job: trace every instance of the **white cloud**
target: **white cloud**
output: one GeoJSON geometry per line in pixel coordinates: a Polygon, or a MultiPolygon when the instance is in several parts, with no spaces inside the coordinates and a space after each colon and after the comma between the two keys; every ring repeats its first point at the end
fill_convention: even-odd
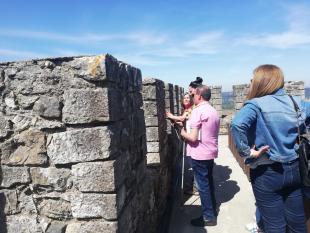
{"type": "Polygon", "coordinates": [[[310,44],[310,34],[304,33],[298,33],[291,31],[286,31],[286,32],[275,34],[271,34],[255,36],[244,38],[237,39],[239,44],[244,44],[253,46],[268,47],[283,49],[292,48],[299,46],[310,44]]]}
{"type": "Polygon", "coordinates": [[[136,66],[156,66],[169,64],[169,61],[161,59],[157,57],[157,58],[144,54],[138,54],[140,53],[133,54],[135,53],[129,54],[125,54],[122,53],[118,54],[113,54],[117,59],[129,64],[136,66]]]}
{"type": "Polygon", "coordinates": [[[58,49],[53,49],[53,54],[57,54],[57,56],[75,56],[88,55],[92,55],[88,53],[87,54],[84,52],[76,50],[71,50],[60,48],[56,48],[58,49]]]}
{"type": "Polygon", "coordinates": [[[309,6],[303,5],[291,5],[285,7],[287,10],[287,16],[286,18],[288,25],[290,31],[301,32],[308,32],[309,34],[310,26],[310,10],[309,6]]]}
{"type": "Polygon", "coordinates": [[[0,35],[2,36],[20,38],[25,38],[45,40],[52,41],[66,42],[73,43],[86,44],[98,42],[111,41],[115,40],[122,41],[126,41],[137,44],[145,46],[146,45],[155,45],[164,43],[166,41],[167,37],[158,33],[152,32],[133,32],[121,34],[109,34],[93,33],[89,33],[78,35],[63,34],[57,33],[47,32],[41,31],[19,30],[0,30],[0,35]]]}
{"type": "Polygon", "coordinates": [[[41,58],[48,57],[51,55],[40,53],[39,53],[31,51],[14,50],[10,49],[1,49],[0,47],[0,56],[5,57],[14,57],[14,59],[28,59],[41,58]]]}
{"type": "Polygon", "coordinates": [[[287,26],[287,29],[281,32],[256,35],[237,38],[234,43],[237,45],[243,44],[252,46],[267,47],[273,48],[282,49],[294,48],[303,46],[310,45],[310,7],[303,5],[281,5],[286,10],[284,20],[287,26]]]}
{"type": "Polygon", "coordinates": [[[159,34],[159,33],[141,32],[137,32],[135,33],[131,33],[127,35],[124,35],[123,37],[128,40],[135,41],[142,45],[158,45],[162,44],[167,40],[167,36],[159,34]]]}
{"type": "Polygon", "coordinates": [[[196,53],[201,54],[209,54],[216,53],[218,50],[220,46],[221,42],[223,38],[223,33],[221,32],[216,31],[214,32],[207,32],[203,34],[198,35],[195,37],[184,43],[185,48],[187,51],[187,53],[191,53],[196,54],[196,53]]]}
{"type": "Polygon", "coordinates": [[[144,51],[144,55],[169,58],[184,58],[193,55],[199,55],[214,54],[219,53],[222,48],[225,47],[225,40],[224,33],[217,31],[210,31],[212,32],[207,32],[199,34],[194,35],[190,37],[173,39],[170,36],[170,43],[163,44],[159,47],[149,49],[144,51]]]}

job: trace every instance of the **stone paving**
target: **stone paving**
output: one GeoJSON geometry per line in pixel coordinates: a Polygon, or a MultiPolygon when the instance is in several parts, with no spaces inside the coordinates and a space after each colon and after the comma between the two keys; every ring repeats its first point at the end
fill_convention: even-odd
{"type": "Polygon", "coordinates": [[[183,206],[181,205],[180,196],[176,197],[172,212],[169,229],[168,233],[239,233],[248,232],[245,227],[246,224],[255,221],[254,217],[255,211],[255,202],[250,183],[228,148],[228,139],[227,135],[221,135],[219,138],[219,157],[215,160],[216,164],[214,171],[214,178],[216,190],[216,194],[217,202],[220,208],[216,226],[201,228],[203,227],[194,227],[190,225],[190,219],[194,218],[200,215],[200,201],[199,196],[184,196],[185,202],[183,206]]]}

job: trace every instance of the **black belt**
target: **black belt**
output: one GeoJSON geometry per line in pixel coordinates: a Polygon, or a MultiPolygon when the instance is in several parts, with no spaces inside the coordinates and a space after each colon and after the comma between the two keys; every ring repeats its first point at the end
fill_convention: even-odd
{"type": "Polygon", "coordinates": [[[283,164],[285,164],[289,165],[294,163],[298,161],[299,158],[297,158],[291,161],[281,163],[283,164]]]}

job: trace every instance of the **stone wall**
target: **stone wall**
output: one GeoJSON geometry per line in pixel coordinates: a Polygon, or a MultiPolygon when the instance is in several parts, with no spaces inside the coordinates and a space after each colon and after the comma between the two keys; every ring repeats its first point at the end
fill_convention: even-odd
{"type": "Polygon", "coordinates": [[[242,107],[244,102],[245,102],[247,94],[248,94],[249,86],[251,85],[247,84],[244,84],[240,85],[233,85],[233,91],[234,109],[235,111],[239,111],[242,107]]]}
{"type": "Polygon", "coordinates": [[[144,232],[158,232],[165,227],[164,224],[168,224],[165,218],[169,217],[165,212],[170,211],[166,209],[172,203],[168,203],[169,199],[173,192],[173,178],[175,175],[175,165],[181,153],[180,148],[181,142],[178,138],[175,131],[172,129],[170,121],[166,120],[165,113],[167,109],[176,115],[180,114],[180,96],[183,90],[177,86],[173,86],[172,84],[166,84],[160,80],[152,78],[147,78],[143,80],[143,85],[142,92],[145,117],[147,149],[147,170],[150,178],[151,178],[154,189],[153,190],[155,211],[149,214],[152,216],[153,220],[159,223],[155,229],[149,229],[144,232]]]}
{"type": "Polygon", "coordinates": [[[226,124],[223,117],[222,102],[222,87],[220,86],[210,86],[211,90],[211,97],[210,102],[211,104],[217,111],[221,121],[220,122],[220,129],[219,133],[221,134],[225,134],[227,133],[226,124]]]}
{"type": "Polygon", "coordinates": [[[288,94],[296,96],[300,96],[301,98],[305,98],[305,89],[304,82],[302,81],[288,81],[287,83],[286,81],[284,88],[288,94]]]}
{"type": "MultiPolygon", "coordinates": [[[[233,85],[233,97],[234,101],[235,111],[239,111],[243,105],[246,99],[246,97],[248,93],[250,85],[248,84],[244,84],[240,85],[233,85]]],[[[299,96],[303,98],[305,97],[305,93],[304,82],[302,81],[287,81],[289,82],[285,82],[284,88],[287,93],[295,96],[299,96]]]]}
{"type": "MultiPolygon", "coordinates": [[[[144,105],[141,94],[142,82],[140,70],[117,60],[108,54],[99,56],[73,57],[2,63],[0,65],[0,150],[1,156],[0,179],[0,206],[1,232],[50,232],[57,233],[102,232],[107,233],[122,232],[155,232],[167,198],[173,165],[168,162],[175,162],[175,157],[170,158],[168,152],[174,152],[166,145],[169,135],[163,113],[165,108],[162,97],[165,93],[163,83],[159,81],[145,83],[151,90],[143,91],[144,105]],[[155,99],[153,86],[159,93],[155,99]],[[145,119],[143,108],[147,114],[145,119]]],[[[169,102],[179,109],[178,102],[168,98],[169,102]]]]}
{"type": "Polygon", "coordinates": [[[222,87],[220,86],[210,86],[211,90],[211,97],[210,102],[212,106],[216,109],[220,117],[222,114],[222,87]]]}

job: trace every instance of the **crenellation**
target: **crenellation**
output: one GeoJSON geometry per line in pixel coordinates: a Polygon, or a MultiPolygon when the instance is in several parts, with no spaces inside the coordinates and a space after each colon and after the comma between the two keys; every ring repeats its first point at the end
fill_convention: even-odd
{"type": "MultiPolygon", "coordinates": [[[[182,113],[181,103],[184,92],[184,88],[153,78],[143,78],[139,69],[120,61],[108,54],[104,55],[41,59],[21,62],[0,63],[0,152],[1,156],[0,177],[0,187],[1,211],[0,229],[5,229],[7,233],[28,232],[56,232],[77,233],[82,232],[125,233],[157,233],[169,205],[169,198],[176,182],[175,168],[182,151],[182,142],[179,137],[179,130],[164,116],[167,110],[178,116],[182,113]]],[[[211,86],[211,105],[223,116],[221,86],[211,86]]],[[[235,110],[242,108],[249,85],[236,85],[234,89],[235,110]]],[[[288,82],[285,87],[287,91],[304,97],[304,82],[288,82]]],[[[228,123],[222,119],[221,130],[228,123]]]]}
{"type": "MultiPolygon", "coordinates": [[[[145,197],[144,190],[138,190],[140,185],[146,186],[146,135],[142,96],[142,75],[140,70],[117,60],[110,55],[82,57],[54,58],[0,64],[1,115],[0,120],[1,179],[0,194],[7,199],[5,206],[6,221],[1,221],[1,229],[6,229],[8,233],[15,232],[65,232],[75,232],[76,226],[83,232],[105,226],[111,227],[105,232],[118,232],[118,225],[122,225],[121,221],[124,208],[135,208],[137,216],[144,216],[148,206],[137,206],[137,195],[145,197]],[[32,222],[28,218],[39,220],[32,222]]],[[[125,232],[136,232],[140,225],[136,223],[131,230],[125,232]]]]}

